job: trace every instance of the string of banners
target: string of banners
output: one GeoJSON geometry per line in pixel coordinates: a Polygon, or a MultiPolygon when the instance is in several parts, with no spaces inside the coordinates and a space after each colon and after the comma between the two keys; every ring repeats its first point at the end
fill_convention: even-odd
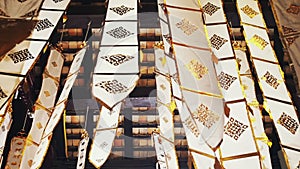
{"type": "Polygon", "coordinates": [[[172,92],[168,67],[166,63],[166,57],[164,53],[164,48],[162,43],[159,43],[154,46],[155,60],[155,65],[156,77],[155,75],[157,90],[157,107],[156,109],[158,113],[159,117],[159,126],[158,130],[153,132],[153,139],[157,157],[158,163],[160,168],[171,169],[179,169],[178,162],[175,147],[174,140],[175,142],[174,131],[174,125],[173,112],[176,107],[175,103],[172,97],[172,92]]]}
{"type": "MultiPolygon", "coordinates": [[[[9,21],[14,23],[20,27],[14,28],[9,27],[8,31],[15,31],[14,37],[21,37],[17,39],[9,39],[14,43],[7,46],[3,46],[7,49],[1,48],[0,71],[0,89],[1,93],[0,106],[0,110],[7,103],[9,99],[15,91],[20,82],[23,80],[26,75],[32,68],[38,58],[39,54],[44,47],[53,30],[69,1],[67,0],[61,3],[57,4],[50,0],[43,1],[27,1],[23,3],[19,1],[6,1],[5,3],[1,3],[0,8],[1,17],[5,19],[9,19],[9,21]],[[46,9],[55,9],[58,11],[49,11],[46,9]],[[18,34],[23,31],[26,34],[18,34]],[[15,7],[19,5],[19,9],[15,7]],[[21,26],[22,31],[19,30],[21,26]],[[9,49],[7,53],[5,51],[9,49]],[[33,21],[35,22],[28,22],[33,21]]],[[[14,167],[20,165],[20,160],[22,156],[16,156],[16,163],[12,162],[14,167]]],[[[48,102],[50,100],[44,97],[42,101],[48,102]]],[[[17,143],[17,138],[13,140],[12,144],[17,143]]],[[[22,152],[19,147],[14,150],[22,152]]],[[[20,146],[24,148],[24,145],[20,146]]]]}
{"type": "Polygon", "coordinates": [[[283,1],[275,0],[271,0],[270,2],[278,29],[280,33],[281,41],[282,41],[284,46],[287,51],[286,53],[290,58],[292,62],[292,67],[296,73],[296,77],[298,86],[296,86],[298,93],[300,90],[300,60],[298,56],[300,52],[300,29],[299,31],[300,23],[299,19],[300,4],[299,2],[290,0],[283,1]]]}
{"type": "Polygon", "coordinates": [[[230,110],[230,114],[226,114],[225,121],[223,141],[220,147],[219,154],[222,165],[225,168],[230,168],[240,166],[251,169],[254,168],[263,168],[260,162],[259,148],[256,141],[254,132],[250,117],[250,113],[247,106],[247,102],[245,98],[240,80],[239,72],[235,54],[231,45],[230,34],[229,35],[228,24],[225,15],[222,2],[221,0],[215,0],[211,1],[205,0],[200,0],[201,7],[203,11],[204,24],[206,25],[207,36],[210,42],[212,51],[218,60],[215,64],[218,81],[221,87],[226,104],[230,110]],[[247,147],[243,146],[247,141],[247,147]],[[248,166],[243,166],[245,162],[248,166]]]}
{"type": "Polygon", "coordinates": [[[264,119],[263,118],[261,111],[261,107],[259,103],[256,98],[256,94],[255,89],[254,82],[249,65],[247,58],[245,45],[247,45],[236,41],[237,42],[233,42],[234,51],[238,62],[238,65],[240,72],[241,83],[243,87],[248,107],[250,112],[249,114],[251,118],[252,125],[254,133],[259,148],[259,152],[261,157],[262,168],[272,168],[272,167],[270,156],[269,147],[272,146],[272,142],[270,142],[264,130],[263,123],[264,122],[260,119],[264,119]]]}
{"type": "Polygon", "coordinates": [[[257,74],[257,78],[261,89],[262,89],[264,101],[264,108],[269,113],[271,118],[272,118],[279,137],[282,150],[286,164],[290,168],[295,168],[299,167],[300,148],[300,144],[297,140],[300,138],[299,125],[299,121],[289,93],[284,82],[284,74],[281,69],[267,33],[267,28],[257,1],[237,1],[237,8],[240,16],[246,42],[249,49],[252,61],[257,74]]]}
{"type": "Polygon", "coordinates": [[[168,0],[163,3],[158,2],[162,9],[159,13],[160,20],[164,41],[171,44],[171,49],[165,49],[166,53],[171,55],[173,58],[166,57],[170,72],[173,93],[176,102],[186,135],[188,146],[196,169],[197,168],[204,168],[217,166],[221,165],[216,157],[215,151],[221,144],[223,135],[224,109],[223,98],[218,86],[217,79],[213,63],[211,52],[209,48],[201,18],[202,19],[200,7],[192,1],[178,1],[168,0]],[[210,112],[209,116],[203,115],[210,112]],[[169,37],[164,34],[168,32],[169,37]],[[203,119],[204,116],[210,119],[203,119]]]}
{"type": "Polygon", "coordinates": [[[3,154],[5,146],[6,139],[12,123],[12,115],[11,98],[4,106],[0,111],[0,120],[1,124],[0,131],[0,165],[1,167],[3,160],[3,154]]]}
{"type": "Polygon", "coordinates": [[[100,44],[100,52],[98,53],[97,62],[93,73],[92,88],[92,92],[95,98],[101,103],[102,107],[100,111],[99,117],[94,134],[94,136],[89,155],[89,160],[96,168],[100,168],[105,162],[110,155],[112,146],[116,133],[120,111],[122,106],[122,102],[131,92],[135,87],[139,78],[139,56],[138,29],[137,0],[130,0],[126,1],[109,1],[105,21],[102,30],[102,38],[100,44]]]}
{"type": "Polygon", "coordinates": [[[42,135],[41,143],[37,146],[37,150],[34,156],[34,157],[31,168],[40,168],[43,162],[51,142],[52,136],[53,131],[59,122],[65,109],[69,94],[79,72],[80,67],[85,55],[87,48],[87,46],[86,46],[76,53],[73,60],[68,73],[67,77],[64,82],[64,85],[57,102],[55,106],[55,107],[52,108],[52,112],[44,131],[42,135]]]}
{"type": "MultiPolygon", "coordinates": [[[[59,88],[59,83],[61,72],[63,66],[64,60],[63,56],[55,49],[51,49],[49,57],[45,69],[43,73],[43,78],[40,92],[36,101],[35,105],[34,116],[31,128],[26,139],[26,143],[23,149],[23,157],[18,160],[22,160],[21,164],[17,165],[25,169],[31,167],[34,156],[37,151],[37,148],[41,141],[43,133],[50,118],[52,111],[53,106],[54,108],[56,96],[59,88]]],[[[10,164],[9,162],[6,164],[10,164]]]]}

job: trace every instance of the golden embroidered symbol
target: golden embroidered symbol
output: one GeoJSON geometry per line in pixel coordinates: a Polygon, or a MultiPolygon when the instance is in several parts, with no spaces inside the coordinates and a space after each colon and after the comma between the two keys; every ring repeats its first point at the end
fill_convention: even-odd
{"type": "Polygon", "coordinates": [[[219,115],[208,109],[208,107],[203,104],[200,104],[196,111],[193,112],[192,115],[195,120],[197,120],[202,123],[205,127],[209,128],[215,124],[219,119],[220,118],[219,115]]]}
{"type": "Polygon", "coordinates": [[[262,50],[264,50],[264,49],[269,43],[261,37],[255,34],[256,35],[252,35],[254,36],[250,39],[251,44],[252,43],[262,50]]]}
{"type": "Polygon", "coordinates": [[[294,29],[289,27],[283,26],[282,27],[283,33],[286,34],[295,33],[298,32],[294,29]]]}
{"type": "Polygon", "coordinates": [[[198,27],[190,22],[190,21],[184,18],[184,20],[183,18],[180,22],[176,23],[176,27],[182,30],[186,35],[190,35],[198,29],[198,27]]]}
{"type": "Polygon", "coordinates": [[[238,77],[234,77],[226,73],[225,73],[222,71],[217,77],[221,87],[225,89],[226,90],[228,90],[231,85],[237,78],[238,77]]]}
{"type": "Polygon", "coordinates": [[[203,6],[203,8],[204,12],[210,15],[211,16],[221,8],[209,2],[207,4],[203,6]]]}
{"type": "Polygon", "coordinates": [[[165,66],[167,61],[165,55],[164,57],[160,57],[159,59],[163,67],[165,66]]]}
{"type": "Polygon", "coordinates": [[[191,72],[194,77],[199,80],[206,74],[208,73],[208,71],[207,67],[206,67],[198,62],[198,61],[194,59],[192,60],[187,64],[186,65],[187,69],[191,72]]]}
{"type": "Polygon", "coordinates": [[[120,27],[113,29],[107,32],[106,33],[115,38],[118,39],[126,38],[127,37],[134,34],[135,33],[132,33],[121,26],[120,27]]]}
{"type": "Polygon", "coordinates": [[[246,15],[252,19],[253,18],[260,13],[257,12],[248,5],[245,6],[240,9],[246,14],[246,15]]]}
{"type": "Polygon", "coordinates": [[[57,67],[58,66],[56,62],[55,61],[51,62],[51,63],[53,67],[57,67]]]}
{"type": "Polygon", "coordinates": [[[128,91],[128,88],[124,85],[116,80],[109,80],[107,81],[103,81],[99,83],[95,84],[95,86],[98,86],[102,88],[108,92],[113,94],[117,94],[122,93],[128,91]]]}
{"type": "Polygon", "coordinates": [[[221,37],[215,34],[210,38],[210,40],[212,47],[218,50],[227,42],[228,42],[228,40],[221,37]]]}
{"type": "Polygon", "coordinates": [[[300,6],[295,5],[291,4],[290,6],[286,11],[289,13],[293,14],[298,15],[300,11],[300,6]]]}
{"type": "Polygon", "coordinates": [[[191,116],[188,117],[188,118],[184,120],[184,123],[189,130],[197,137],[201,134],[200,133],[198,129],[191,116]]]}
{"type": "Polygon", "coordinates": [[[266,83],[273,87],[273,88],[277,89],[277,88],[280,84],[278,81],[278,79],[272,75],[268,70],[264,75],[262,79],[266,81],[266,83]]]}
{"type": "Polygon", "coordinates": [[[44,90],[44,94],[47,98],[48,97],[51,95],[49,91],[47,89],[45,92],[44,90]]]}
{"type": "Polygon", "coordinates": [[[239,138],[242,134],[248,127],[249,126],[245,125],[237,120],[231,117],[230,118],[225,127],[225,129],[224,133],[236,140],[240,139],[239,138]]]}
{"type": "Polygon", "coordinates": [[[294,119],[290,116],[284,112],[283,112],[281,116],[280,117],[277,122],[287,129],[288,130],[293,134],[295,134],[299,126],[299,125],[295,119],[294,119]]]}
{"type": "Polygon", "coordinates": [[[288,46],[290,46],[295,42],[297,38],[299,38],[298,34],[297,36],[287,37],[285,38],[288,44],[288,46]]]}
{"type": "Polygon", "coordinates": [[[101,59],[103,59],[107,61],[109,63],[115,66],[118,66],[134,58],[133,56],[126,55],[120,54],[116,54],[114,55],[106,56],[102,56],[101,59]]]}
{"type": "Polygon", "coordinates": [[[109,9],[122,16],[123,15],[131,11],[132,10],[134,10],[134,8],[127,7],[123,5],[119,6],[121,7],[117,7],[109,8],[109,9]]]}

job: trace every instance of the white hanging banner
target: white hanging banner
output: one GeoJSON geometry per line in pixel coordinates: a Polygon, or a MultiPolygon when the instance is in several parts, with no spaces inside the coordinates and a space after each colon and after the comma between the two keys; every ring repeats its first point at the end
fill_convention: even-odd
{"type": "Polygon", "coordinates": [[[171,37],[169,29],[167,14],[166,8],[164,4],[164,0],[157,0],[158,6],[158,12],[160,24],[161,31],[162,37],[164,48],[165,53],[168,55],[170,54],[171,44],[171,37]]]}
{"type": "MultiPolygon", "coordinates": [[[[166,168],[170,168],[179,169],[177,158],[174,142],[175,140],[174,131],[174,127],[173,112],[176,107],[175,102],[172,98],[170,77],[165,76],[160,74],[155,75],[157,90],[157,109],[159,116],[159,133],[153,133],[155,146],[157,157],[158,162],[160,165],[162,167],[166,165],[166,168]],[[166,162],[162,162],[160,158],[164,158],[166,162]],[[163,157],[161,153],[160,149],[163,149],[163,157]]],[[[155,49],[155,55],[164,56],[163,49],[155,49]]],[[[160,60],[155,60],[155,66],[157,67],[162,66],[160,60]]],[[[168,69],[165,61],[164,68],[168,69]]],[[[155,58],[159,58],[159,56],[155,56],[155,58]]],[[[166,74],[169,74],[167,70],[166,74]]]]}
{"type": "Polygon", "coordinates": [[[296,1],[292,0],[281,1],[279,0],[271,0],[270,2],[275,18],[276,23],[281,36],[281,39],[285,48],[287,49],[290,58],[291,58],[293,65],[293,67],[296,73],[298,80],[298,89],[300,89],[300,60],[298,56],[300,52],[300,41],[299,34],[300,36],[300,31],[299,26],[300,28],[299,15],[300,3],[296,1]]]}
{"type": "MultiPolygon", "coordinates": [[[[43,73],[43,79],[41,89],[35,106],[36,108],[34,112],[34,117],[32,125],[30,130],[28,134],[27,140],[34,143],[39,144],[42,139],[43,133],[50,118],[51,112],[55,104],[56,95],[59,88],[59,84],[60,76],[64,60],[63,56],[55,49],[51,49],[49,57],[45,69],[43,73]],[[49,73],[54,75],[58,75],[58,77],[53,77],[49,73]]],[[[26,158],[23,158],[20,167],[30,167],[25,164],[27,162],[23,159],[34,159],[34,152],[31,150],[26,148],[26,145],[23,152],[23,156],[26,158]]]]}
{"type": "Polygon", "coordinates": [[[96,130],[94,133],[94,137],[93,141],[89,155],[89,160],[96,168],[100,168],[105,162],[109,156],[111,152],[112,145],[116,134],[116,132],[118,125],[118,120],[121,109],[121,107],[122,103],[118,103],[112,110],[106,109],[103,105],[100,112],[100,116],[96,126],[96,130]]]}
{"type": "Polygon", "coordinates": [[[132,1],[125,1],[127,2],[121,1],[109,1],[107,10],[108,9],[105,20],[108,21],[115,21],[124,20],[133,21],[137,21],[137,6],[138,1],[134,0],[130,0],[132,1]]]}
{"type": "Polygon", "coordinates": [[[5,112],[5,114],[0,118],[1,122],[0,123],[1,127],[0,134],[0,165],[2,164],[3,160],[3,153],[5,146],[7,135],[9,131],[11,126],[12,120],[11,112],[8,111],[9,108],[10,110],[10,102],[9,102],[5,104],[5,105],[1,110],[1,111],[4,110],[5,112]]]}
{"type": "Polygon", "coordinates": [[[72,68],[72,72],[68,72],[68,77],[62,91],[57,103],[54,108],[50,117],[43,133],[43,137],[40,144],[37,146],[39,151],[34,154],[34,158],[33,161],[34,163],[32,169],[35,167],[39,168],[42,164],[47,153],[49,146],[49,144],[52,138],[52,133],[59,121],[65,109],[66,105],[65,106],[66,99],[69,94],[73,85],[74,81],[76,80],[77,74],[76,72],[78,72],[86,50],[86,47],[82,49],[84,51],[79,51],[75,56],[70,68],[72,68]],[[77,68],[78,70],[75,69],[77,68]]]}
{"type": "Polygon", "coordinates": [[[11,169],[19,169],[22,157],[22,152],[24,149],[24,148],[26,141],[26,137],[22,136],[15,136],[17,137],[13,137],[11,140],[10,150],[8,155],[6,165],[5,167],[11,169]]]}
{"type": "Polygon", "coordinates": [[[49,146],[52,138],[52,133],[46,137],[43,138],[40,143],[37,149],[36,148],[36,152],[32,162],[31,169],[37,169],[41,167],[44,160],[49,146]]]}
{"type": "Polygon", "coordinates": [[[249,114],[251,118],[252,126],[256,140],[259,150],[261,157],[262,167],[268,168],[272,168],[271,159],[270,155],[269,148],[272,144],[268,139],[264,130],[263,121],[262,122],[263,117],[261,113],[261,108],[260,110],[259,104],[256,98],[255,88],[254,83],[249,65],[247,59],[246,52],[240,47],[234,50],[234,51],[239,64],[241,83],[243,87],[247,104],[250,108],[252,111],[251,113],[247,113],[249,114]]]}
{"type": "Polygon", "coordinates": [[[84,137],[83,135],[83,137],[79,143],[78,150],[78,154],[77,165],[76,169],[84,169],[85,167],[85,160],[86,156],[87,148],[89,142],[89,138],[86,132],[84,137]]]}
{"type": "Polygon", "coordinates": [[[0,4],[0,17],[5,18],[25,18],[35,16],[37,15],[42,2],[44,1],[42,0],[24,0],[26,1],[18,0],[2,0],[0,4]]]}
{"type": "Polygon", "coordinates": [[[155,149],[156,153],[157,163],[159,164],[159,168],[162,169],[167,169],[169,168],[167,162],[166,155],[164,151],[164,148],[162,144],[162,140],[159,135],[160,134],[154,133],[152,135],[155,149]]]}
{"type": "Polygon", "coordinates": [[[181,101],[176,99],[176,103],[183,126],[185,133],[189,149],[191,152],[193,159],[193,160],[195,167],[200,168],[210,168],[208,167],[214,168],[215,162],[215,154],[213,151],[204,140],[203,140],[201,135],[202,131],[199,130],[195,121],[191,115],[185,103],[181,101]]]}
{"type": "Polygon", "coordinates": [[[101,49],[98,55],[97,62],[94,71],[94,73],[104,74],[107,73],[129,73],[127,74],[135,73],[139,73],[139,64],[138,66],[139,60],[139,53],[138,46],[128,46],[124,47],[101,47],[101,49]]]}
{"type": "MultiPolygon", "coordinates": [[[[262,50],[267,50],[268,53],[274,53],[273,48],[266,48],[271,45],[267,43],[271,42],[268,37],[262,37],[267,34],[267,27],[260,28],[255,25],[252,27],[245,25],[243,25],[245,35],[247,44],[249,47],[254,66],[256,70],[260,86],[264,95],[265,104],[264,107],[270,114],[273,119],[275,126],[279,136],[281,146],[284,152],[287,148],[289,153],[284,153],[284,156],[286,164],[289,168],[297,168],[296,162],[299,161],[299,157],[294,155],[300,152],[300,144],[297,140],[300,138],[298,129],[299,123],[297,116],[297,112],[292,104],[291,99],[284,82],[284,75],[278,63],[279,62],[271,62],[271,63],[260,58],[258,60],[254,54],[254,48],[250,48],[250,45],[254,44],[262,50]],[[257,32],[257,36],[252,35],[257,32]]],[[[238,0],[237,7],[240,11],[240,3],[238,0]]],[[[273,60],[277,60],[275,53],[273,56],[273,60]]],[[[259,4],[255,2],[256,7],[258,8],[259,4]]]]}
{"type": "Polygon", "coordinates": [[[124,99],[131,93],[135,86],[139,77],[138,75],[98,75],[94,74],[93,77],[93,85],[92,92],[94,96],[102,102],[102,103],[111,108],[113,107],[124,99]]]}

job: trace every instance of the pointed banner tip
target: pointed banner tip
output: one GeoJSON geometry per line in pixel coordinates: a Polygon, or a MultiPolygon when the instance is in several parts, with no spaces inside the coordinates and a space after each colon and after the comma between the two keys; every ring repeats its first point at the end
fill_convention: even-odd
{"type": "Polygon", "coordinates": [[[227,102],[224,107],[224,112],[227,118],[229,118],[230,114],[230,109],[227,104],[227,102]]]}
{"type": "Polygon", "coordinates": [[[224,169],[224,168],[221,164],[219,160],[216,158],[215,157],[214,169],[224,169]]]}
{"type": "Polygon", "coordinates": [[[214,53],[213,51],[211,57],[212,55],[212,61],[217,64],[218,64],[218,59],[216,55],[214,53]]]}

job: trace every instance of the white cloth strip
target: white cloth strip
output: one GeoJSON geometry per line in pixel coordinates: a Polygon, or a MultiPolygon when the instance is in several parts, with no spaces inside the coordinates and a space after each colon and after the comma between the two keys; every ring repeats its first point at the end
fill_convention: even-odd
{"type": "Polygon", "coordinates": [[[247,104],[251,109],[253,113],[249,113],[251,120],[253,129],[258,146],[261,157],[262,166],[271,169],[272,167],[270,156],[269,147],[271,142],[269,142],[268,138],[265,133],[262,119],[263,119],[259,105],[259,104],[256,98],[256,95],[254,83],[249,65],[245,51],[244,51],[240,49],[235,49],[234,51],[239,64],[241,83],[243,87],[247,104]]]}
{"type": "MultiPolygon", "coordinates": [[[[284,153],[285,162],[289,168],[297,168],[299,159],[295,154],[299,153],[300,146],[300,142],[296,141],[300,138],[298,126],[299,126],[299,121],[294,107],[291,102],[291,98],[284,82],[284,75],[279,65],[272,63],[259,59],[255,59],[253,54],[254,50],[253,47],[251,50],[250,45],[252,44],[256,45],[261,51],[265,50],[269,53],[274,53],[273,48],[267,48],[270,44],[267,43],[270,42],[269,37],[262,37],[267,34],[267,27],[260,28],[255,25],[253,27],[246,25],[242,24],[244,29],[245,38],[248,46],[249,46],[251,56],[253,61],[254,67],[257,73],[260,86],[264,95],[265,108],[270,114],[273,119],[275,126],[279,136],[281,146],[285,150],[285,147],[290,147],[289,151],[285,152],[284,153]],[[251,38],[251,37],[254,31],[260,34],[251,38]],[[253,40],[249,40],[250,38],[253,40]]],[[[239,5],[243,2],[237,1],[237,6],[239,13],[242,13],[242,6],[239,5]]],[[[256,8],[260,8],[258,2],[255,3],[256,8]]],[[[276,60],[276,55],[272,55],[275,57],[272,59],[276,60]]],[[[261,13],[259,9],[256,13],[261,13]]],[[[242,23],[245,21],[241,18],[242,23]]],[[[264,56],[260,56],[263,58],[264,56]]]]}
{"type": "MultiPolygon", "coordinates": [[[[186,97],[191,92],[187,91],[185,96],[182,92],[182,86],[186,87],[178,82],[186,82],[185,85],[196,91],[208,89],[211,94],[221,97],[220,91],[214,89],[210,84],[206,85],[202,88],[197,85],[197,81],[203,77],[208,72],[207,67],[203,66],[203,61],[207,61],[207,65],[210,65],[209,60],[211,58],[206,39],[204,41],[198,36],[196,36],[192,33],[196,32],[201,35],[202,34],[198,27],[194,24],[201,24],[201,20],[199,23],[199,18],[201,18],[201,12],[194,12],[194,17],[192,17],[193,13],[190,11],[181,11],[170,7],[175,6],[198,10],[200,9],[197,3],[190,1],[166,1],[166,4],[162,4],[163,2],[159,0],[157,4],[161,4],[161,8],[159,8],[159,16],[163,19],[165,14],[167,17],[167,24],[161,19],[161,26],[162,32],[166,32],[169,37],[163,39],[165,43],[169,43],[173,42],[182,45],[176,49],[174,43],[172,47],[174,50],[176,61],[168,57],[166,59],[169,71],[171,77],[172,91],[175,98],[192,101],[192,98],[186,97]],[[194,45],[193,47],[199,47],[205,50],[195,50],[191,51],[187,50],[181,51],[185,48],[184,45],[194,45]],[[193,57],[184,60],[179,57],[184,55],[193,57]],[[204,58],[198,59],[201,57],[196,57],[196,54],[204,54],[204,58]],[[194,23],[188,22],[188,19],[193,19],[194,23]],[[177,28],[182,30],[176,30],[176,26],[179,26],[177,28]],[[192,83],[188,84],[191,80],[192,78],[192,83]],[[185,80],[179,79],[181,78],[185,78],[185,80]],[[187,62],[185,65],[182,63],[187,62]],[[179,63],[182,67],[178,66],[179,63]],[[178,22],[176,24],[176,18],[178,22]],[[168,32],[170,28],[171,32],[168,32]]],[[[223,133],[223,122],[219,128],[221,132],[219,134],[217,129],[215,133],[210,133],[212,137],[213,142],[208,143],[200,133],[203,133],[193,118],[197,116],[197,111],[193,117],[185,102],[176,99],[176,102],[186,135],[189,149],[192,153],[191,153],[194,164],[196,168],[214,168],[215,162],[215,154],[211,148],[221,141],[223,133]]],[[[222,108],[221,118],[216,119],[222,121],[223,119],[223,110],[222,108]]],[[[165,52],[169,54],[171,48],[169,49],[165,48],[165,52]]],[[[209,73],[208,77],[215,77],[215,73],[211,74],[209,73]]],[[[216,82],[216,79],[209,79],[216,82]]],[[[203,30],[203,25],[199,27],[203,30]]],[[[200,124],[199,120],[198,124],[200,124]]]]}
{"type": "Polygon", "coordinates": [[[138,36],[138,17],[137,13],[138,9],[138,0],[132,0],[122,1],[112,0],[114,1],[109,1],[102,36],[100,47],[100,51],[98,55],[97,62],[94,70],[92,86],[92,93],[102,105],[102,107],[96,130],[94,134],[93,143],[89,155],[89,160],[96,168],[100,168],[104,164],[111,152],[112,145],[113,143],[118,125],[118,119],[121,108],[122,101],[132,92],[136,85],[139,78],[139,52],[138,45],[139,47],[138,36]]]}
{"type": "MultiPolygon", "coordinates": [[[[64,60],[61,53],[56,50],[57,49],[52,49],[49,56],[46,67],[43,74],[43,79],[41,89],[38,98],[36,102],[36,108],[34,112],[34,118],[29,132],[27,138],[28,140],[38,144],[40,143],[42,139],[43,133],[50,118],[51,113],[51,108],[54,108],[56,96],[59,88],[59,82],[52,78],[47,75],[48,72],[57,72],[54,74],[59,74],[58,79],[60,78],[60,74],[63,66],[64,60]],[[52,60],[55,59],[55,61],[52,60]]],[[[31,149],[27,149],[27,143],[24,148],[23,154],[23,158],[20,167],[29,168],[31,166],[25,165],[27,159],[33,159],[35,152],[29,150],[31,149]]]]}
{"type": "MultiPolygon", "coordinates": [[[[161,144],[161,147],[164,151],[165,159],[165,163],[167,166],[167,168],[174,169],[179,168],[177,158],[174,142],[175,141],[174,130],[174,125],[173,112],[175,108],[175,103],[172,98],[170,77],[165,76],[163,75],[157,74],[155,78],[156,78],[157,93],[157,109],[159,116],[159,135],[166,139],[161,139],[153,133],[154,134],[155,148],[156,150],[158,163],[162,166],[159,158],[161,154],[159,150],[160,146],[156,144],[161,144]],[[157,143],[160,139],[162,143],[157,143]]],[[[167,60],[163,61],[159,60],[160,57],[164,58],[164,50],[160,48],[155,48],[155,58],[159,58],[155,62],[156,69],[160,66],[164,67],[164,69],[168,69],[166,61],[167,60]]],[[[168,71],[165,73],[169,75],[168,71]]]]}
{"type": "Polygon", "coordinates": [[[287,0],[283,1],[277,0],[271,0],[271,5],[277,26],[280,33],[281,39],[285,48],[287,49],[290,58],[291,58],[294,70],[298,79],[298,91],[300,88],[300,59],[298,55],[300,52],[300,31],[299,27],[300,27],[299,15],[300,3],[296,1],[292,0],[287,0]]]}
{"type": "Polygon", "coordinates": [[[5,112],[4,116],[3,116],[0,118],[1,122],[0,139],[1,137],[0,142],[0,166],[2,165],[3,159],[3,154],[5,146],[7,135],[10,129],[11,123],[12,123],[12,119],[11,112],[9,112],[7,111],[10,106],[9,103],[10,105],[9,101],[8,103],[6,103],[4,107],[0,110],[2,111],[3,109],[5,112]]]}
{"type": "Polygon", "coordinates": [[[252,165],[245,168],[262,168],[259,155],[259,151],[254,134],[245,98],[240,80],[238,66],[231,43],[226,17],[223,8],[222,0],[216,0],[210,1],[204,0],[200,1],[201,7],[204,11],[204,15],[207,32],[213,52],[218,59],[227,59],[225,60],[221,60],[215,65],[216,67],[219,83],[222,89],[222,93],[229,109],[231,109],[225,119],[226,123],[225,128],[225,132],[222,144],[220,148],[220,154],[221,162],[225,168],[230,168],[228,163],[233,163],[237,164],[241,161],[251,163],[251,159],[248,157],[244,157],[241,155],[249,154],[253,154],[256,162],[252,165]],[[223,159],[234,156],[236,157],[229,160],[225,163],[223,159]],[[223,18],[223,23],[220,23],[217,18],[223,18]],[[248,145],[247,148],[243,147],[246,140],[248,145]],[[234,112],[240,112],[237,114],[234,112]]]}
{"type": "Polygon", "coordinates": [[[43,137],[41,141],[37,146],[37,150],[32,160],[32,164],[31,169],[35,169],[40,167],[42,164],[47,153],[49,147],[49,143],[51,142],[52,137],[52,133],[62,116],[64,109],[65,111],[66,105],[66,98],[64,101],[60,102],[58,101],[65,99],[60,97],[64,97],[68,96],[76,79],[77,75],[79,71],[80,66],[83,59],[82,57],[85,55],[86,49],[88,47],[84,47],[84,48],[77,52],[77,53],[74,58],[70,68],[75,68],[75,66],[78,70],[74,69],[71,69],[77,72],[77,73],[70,72],[68,73],[68,77],[62,91],[57,103],[54,108],[51,115],[46,127],[43,133],[43,137]]]}
{"type": "Polygon", "coordinates": [[[85,162],[87,149],[89,141],[89,137],[85,136],[87,137],[82,138],[79,144],[78,151],[77,167],[76,169],[84,169],[85,167],[85,162]]]}
{"type": "Polygon", "coordinates": [[[26,137],[22,136],[16,136],[11,139],[11,141],[10,150],[8,155],[6,165],[5,167],[11,169],[19,169],[22,157],[22,152],[25,146],[26,141],[26,137]]]}
{"type": "Polygon", "coordinates": [[[118,103],[111,111],[103,106],[102,107],[100,113],[99,119],[96,126],[96,130],[94,133],[94,137],[93,141],[89,155],[89,160],[96,168],[100,168],[105,162],[109,156],[111,152],[112,147],[118,125],[118,120],[121,109],[121,107],[122,103],[118,103]],[[105,129],[103,130],[100,129],[105,129]]]}

